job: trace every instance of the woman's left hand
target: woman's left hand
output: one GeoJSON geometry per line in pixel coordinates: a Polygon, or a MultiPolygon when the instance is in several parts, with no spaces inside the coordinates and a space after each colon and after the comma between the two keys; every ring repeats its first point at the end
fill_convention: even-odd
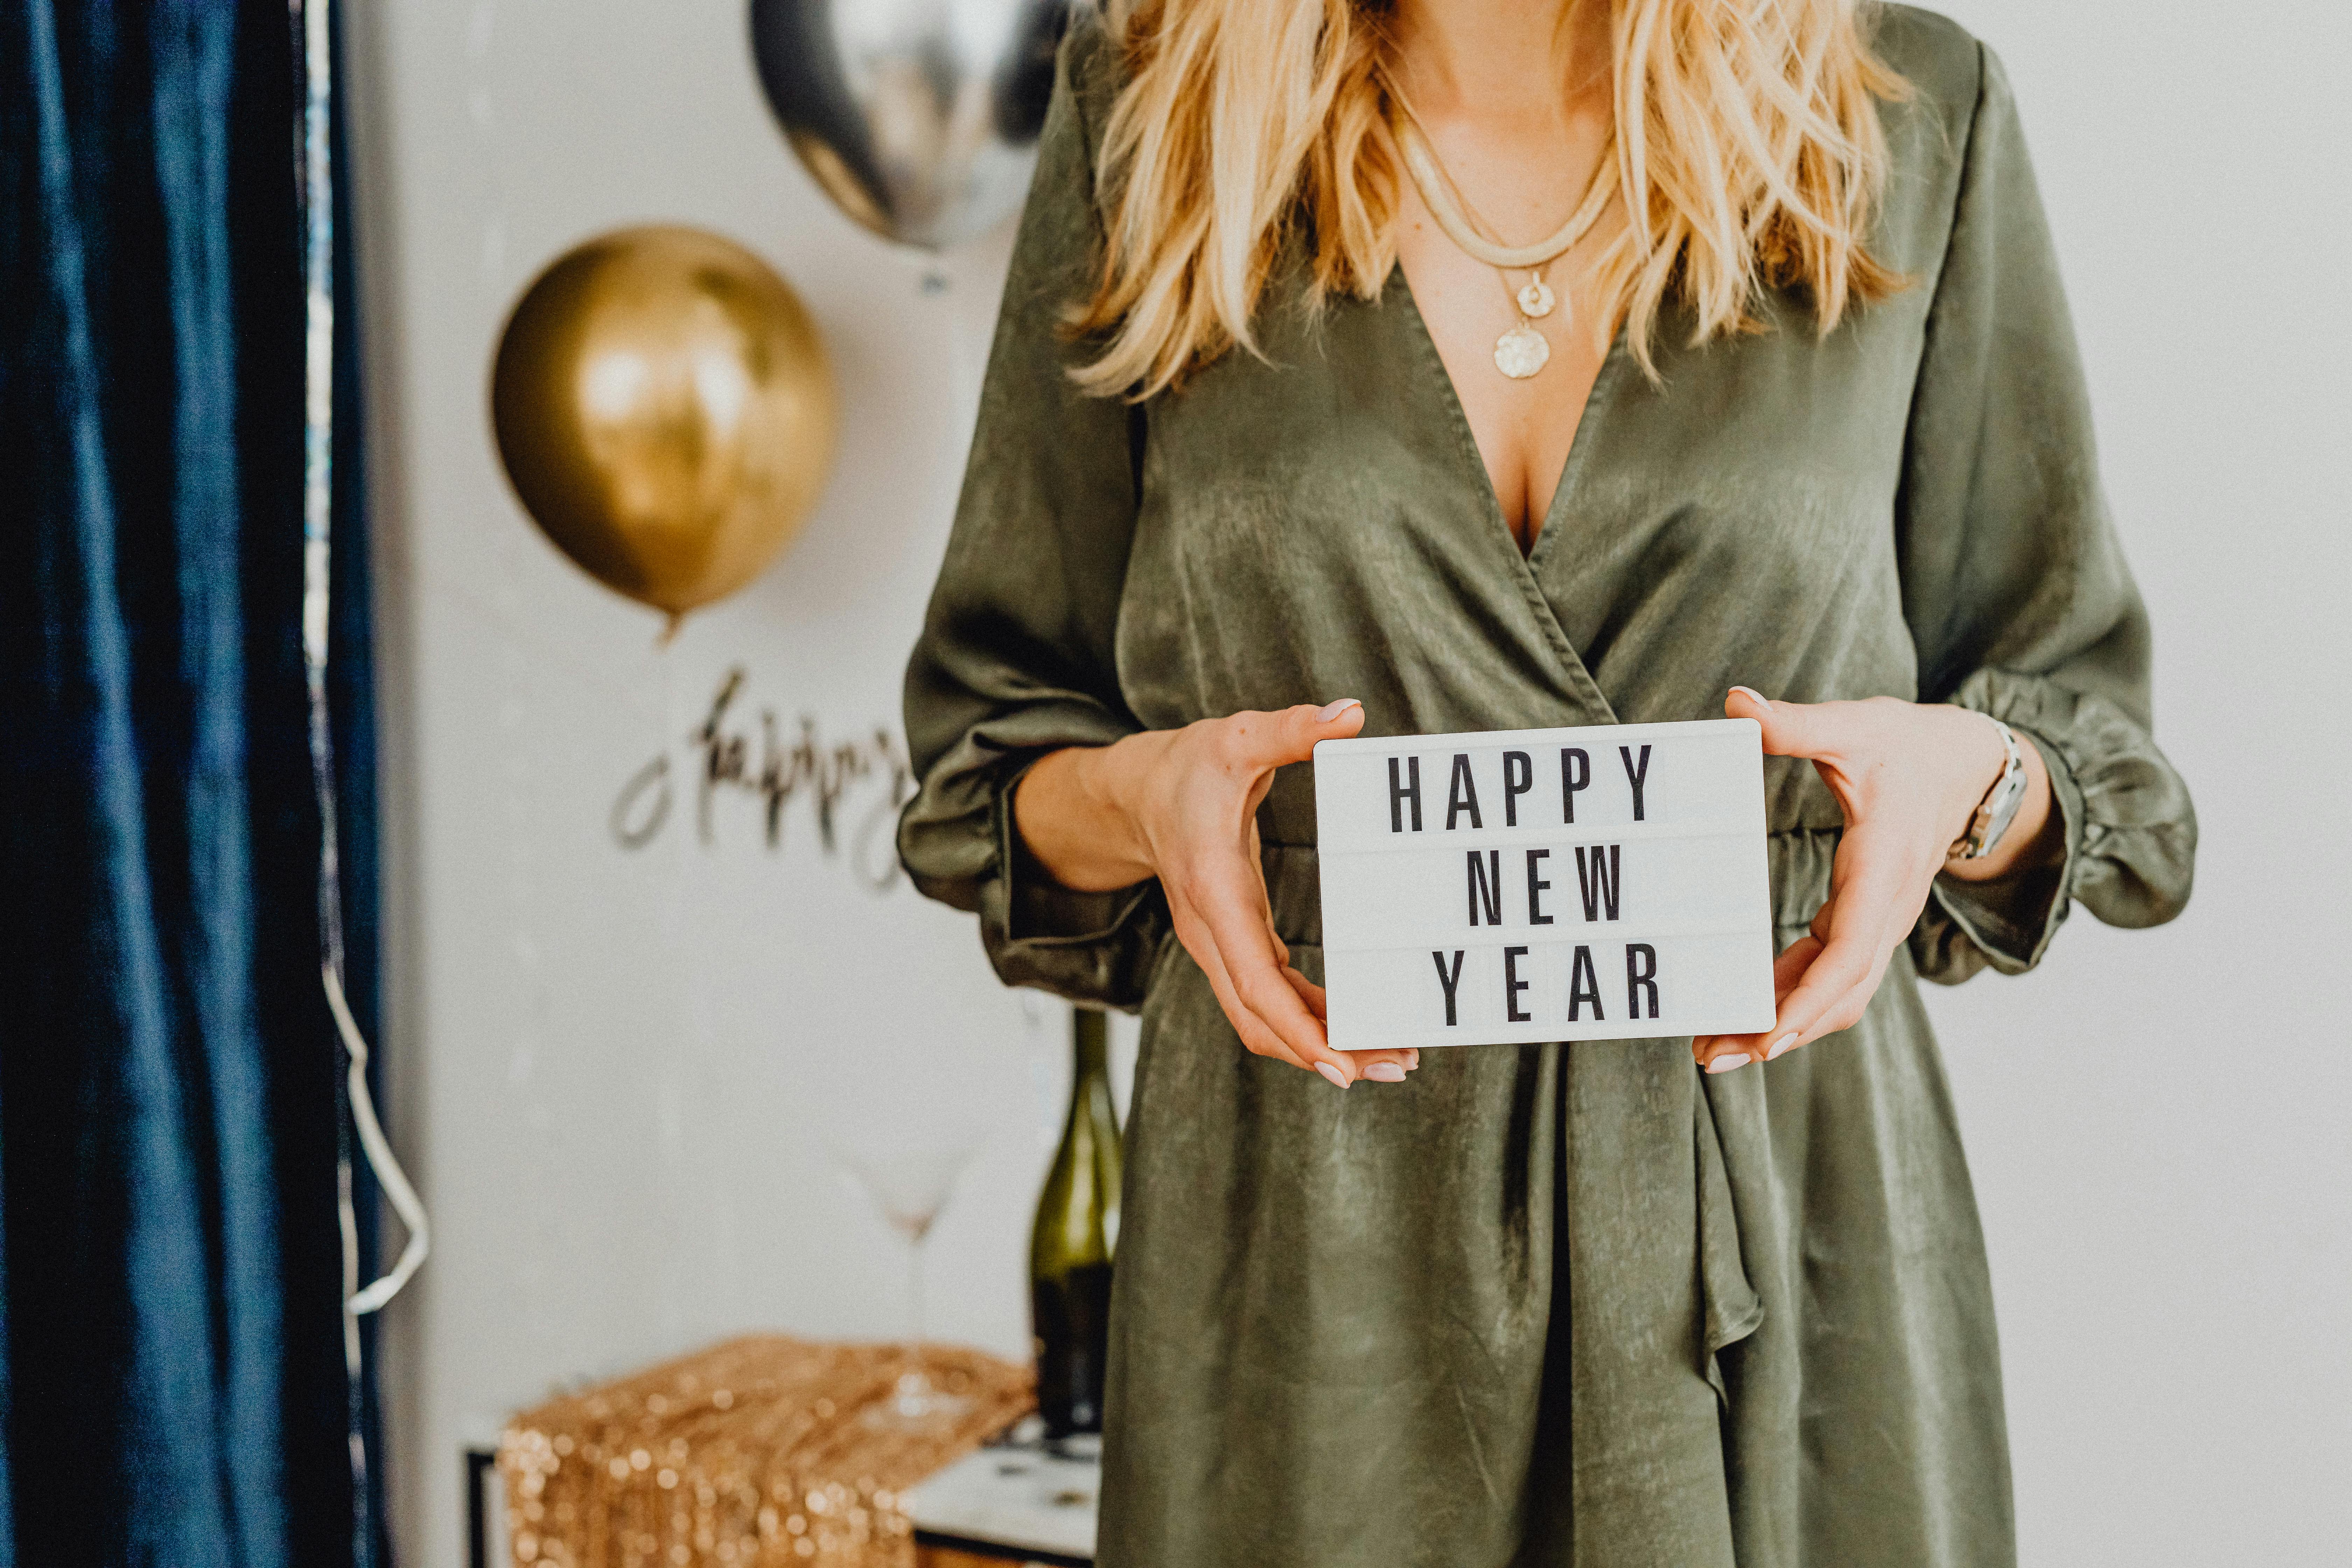
{"type": "Polygon", "coordinates": [[[2035,745],[2020,736],[2029,790],[2014,818],[1991,855],[1953,862],[1947,856],[2006,764],[2006,750],[1994,726],[1972,710],[1885,698],[1812,704],[1770,701],[1746,688],[1734,688],[1724,707],[1727,716],[1759,720],[1766,753],[1809,758],[1841,804],[1846,824],[1833,859],[1829,896],[1805,935],[1779,955],[1773,970],[1778,1010],[1773,1028],[1759,1035],[1699,1037],[1693,1041],[1694,1057],[1711,1073],[1778,1056],[1860,1021],[1895,948],[1910,936],[1938,873],[1969,880],[1990,880],[2047,858],[2054,847],[2047,769],[2035,745]]]}

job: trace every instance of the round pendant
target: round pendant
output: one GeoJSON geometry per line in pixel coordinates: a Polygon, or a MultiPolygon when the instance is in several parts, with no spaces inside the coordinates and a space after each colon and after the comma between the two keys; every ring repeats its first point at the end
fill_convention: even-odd
{"type": "Polygon", "coordinates": [[[1535,375],[1548,362],[1549,352],[1548,341],[1528,324],[1523,322],[1502,334],[1496,342],[1494,358],[1499,372],[1513,379],[1525,379],[1535,375]]]}
{"type": "Polygon", "coordinates": [[[1539,277],[1532,279],[1517,293],[1517,300],[1523,313],[1528,317],[1539,319],[1549,314],[1555,304],[1554,295],[1549,287],[1539,277]]]}

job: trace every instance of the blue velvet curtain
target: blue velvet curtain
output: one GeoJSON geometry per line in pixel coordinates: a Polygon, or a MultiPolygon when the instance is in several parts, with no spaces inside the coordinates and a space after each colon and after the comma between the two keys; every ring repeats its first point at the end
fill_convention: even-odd
{"type": "MultiPolygon", "coordinates": [[[[208,0],[8,0],[0,5],[0,1568],[118,1564],[302,1568],[381,1559],[381,1509],[353,1487],[340,1305],[338,1048],[318,982],[317,847],[301,652],[304,313],[295,139],[299,108],[299,5],[208,0]]],[[[340,277],[332,659],[352,1001],[372,1033],[377,1000],[372,686],[348,264],[340,277]]],[[[361,1425],[374,1457],[373,1388],[362,1388],[361,1425]]]]}

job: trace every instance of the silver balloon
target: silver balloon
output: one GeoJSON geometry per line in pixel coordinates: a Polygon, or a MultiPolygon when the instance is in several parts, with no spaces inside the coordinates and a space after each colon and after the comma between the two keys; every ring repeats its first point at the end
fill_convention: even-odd
{"type": "Polygon", "coordinates": [[[851,218],[885,237],[936,250],[981,233],[1020,206],[1026,191],[1053,79],[1053,54],[1075,0],[752,0],[750,16],[753,53],[767,98],[798,157],[832,198],[851,218]]]}

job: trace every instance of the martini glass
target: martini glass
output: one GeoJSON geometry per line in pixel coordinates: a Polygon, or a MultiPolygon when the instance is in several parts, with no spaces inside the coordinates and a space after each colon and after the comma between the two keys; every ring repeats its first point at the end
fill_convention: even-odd
{"type": "Polygon", "coordinates": [[[953,1192],[955,1182],[982,1146],[977,1140],[934,1145],[835,1143],[835,1157],[856,1179],[886,1223],[907,1243],[909,1368],[900,1375],[890,1398],[865,1413],[867,1422],[907,1428],[926,1426],[954,1417],[970,1406],[970,1399],[938,1389],[922,1369],[919,1357],[925,1336],[925,1242],[953,1192]]]}

